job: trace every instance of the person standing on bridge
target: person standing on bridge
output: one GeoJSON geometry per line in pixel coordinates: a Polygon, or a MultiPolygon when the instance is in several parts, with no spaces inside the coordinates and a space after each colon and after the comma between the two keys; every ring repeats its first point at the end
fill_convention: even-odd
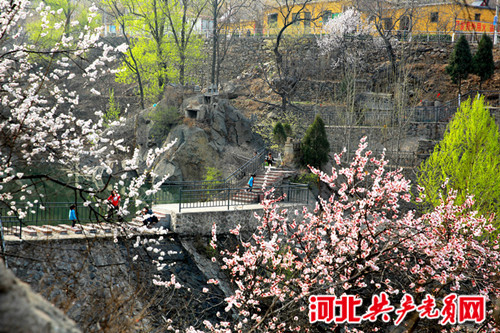
{"type": "Polygon", "coordinates": [[[76,204],[75,206],[74,204],[70,206],[69,216],[69,220],[72,222],[72,226],[73,228],[75,227],[77,222],[76,211],[76,204]]]}
{"type": "Polygon", "coordinates": [[[110,196],[109,196],[107,200],[109,208],[107,216],[108,220],[115,212],[118,212],[120,204],[120,200],[121,198],[117,191],[113,189],[110,196]]]}

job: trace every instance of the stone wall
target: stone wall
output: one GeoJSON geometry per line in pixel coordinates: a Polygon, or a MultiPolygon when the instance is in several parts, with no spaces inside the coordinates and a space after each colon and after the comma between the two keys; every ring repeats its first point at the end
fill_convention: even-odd
{"type": "Polygon", "coordinates": [[[179,323],[192,317],[214,316],[216,311],[221,311],[215,304],[223,299],[223,294],[211,285],[206,284],[207,278],[202,274],[183,247],[178,239],[172,236],[144,236],[140,239],[147,242],[134,248],[134,243],[138,243],[137,238],[129,239],[123,236],[116,239],[112,237],[50,240],[27,240],[20,242],[7,242],[6,255],[8,265],[17,277],[31,285],[33,289],[55,305],[77,323],[83,332],[149,331],[163,327],[165,332],[169,320],[179,323]],[[186,287],[172,291],[153,284],[154,276],[160,276],[162,280],[169,280],[172,273],[176,276],[177,281],[186,287]],[[162,255],[164,266],[160,272],[156,265],[162,255]],[[211,296],[200,296],[203,288],[209,288],[211,296]],[[149,246],[158,250],[146,251],[149,246]],[[195,302],[194,299],[204,299],[204,302],[195,302]],[[155,240],[160,241],[158,245],[153,244],[155,240]]]}
{"type": "MultiPolygon", "coordinates": [[[[263,210],[260,204],[253,205],[231,206],[229,211],[227,207],[207,207],[207,209],[201,208],[182,209],[181,213],[175,212],[170,212],[172,230],[181,237],[184,236],[211,236],[213,223],[217,223],[217,234],[227,234],[239,224],[242,232],[254,231],[257,226],[262,224],[254,215],[263,216],[263,210]]],[[[290,212],[297,208],[300,210],[307,204],[290,203],[284,202],[279,204],[281,208],[287,208],[290,212]]],[[[313,209],[313,195],[309,192],[309,208],[313,209]]]]}
{"type": "Polygon", "coordinates": [[[242,230],[250,230],[256,227],[258,222],[254,214],[262,214],[262,209],[249,208],[248,206],[242,206],[240,207],[230,207],[234,210],[227,211],[227,207],[220,207],[221,211],[214,211],[212,207],[210,212],[204,209],[199,209],[187,211],[183,211],[179,214],[172,213],[171,218],[172,228],[177,234],[184,235],[198,235],[211,236],[213,222],[217,224],[217,233],[229,233],[229,230],[234,229],[239,223],[242,227],[242,230]]]}

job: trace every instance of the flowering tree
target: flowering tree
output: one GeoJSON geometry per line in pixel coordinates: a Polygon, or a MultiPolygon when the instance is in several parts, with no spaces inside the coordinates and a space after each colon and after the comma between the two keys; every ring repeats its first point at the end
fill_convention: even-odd
{"type": "MultiPolygon", "coordinates": [[[[31,15],[28,9],[29,0],[0,1],[0,77],[1,86],[0,93],[0,205],[2,212],[23,218],[33,210],[34,205],[44,200],[44,194],[49,187],[55,193],[63,191],[72,201],[83,200],[87,206],[93,201],[93,209],[98,208],[104,201],[100,194],[111,185],[116,177],[128,178],[137,170],[139,153],[130,151],[121,139],[113,139],[111,130],[104,132],[102,112],[95,113],[101,119],[95,123],[90,119],[79,119],[72,113],[78,109],[79,98],[75,91],[69,91],[66,83],[81,76],[89,84],[93,84],[106,70],[104,65],[114,58],[110,55],[116,50],[100,42],[98,32],[87,26],[78,38],[68,34],[52,32],[50,36],[60,36],[46,50],[43,45],[24,43],[22,27],[24,20],[31,15]],[[92,49],[98,49],[103,52],[94,60],[90,60],[87,52],[92,49]],[[43,54],[45,59],[37,61],[30,55],[43,54]],[[132,158],[124,158],[125,154],[132,158]]],[[[148,156],[144,173],[132,180],[121,208],[125,214],[130,202],[139,195],[138,189],[145,183],[148,171],[156,154],[152,150],[148,156]]],[[[49,22],[55,10],[42,3],[35,9],[47,30],[64,30],[65,22],[49,22]]],[[[96,14],[96,6],[89,8],[89,26],[96,14]]],[[[96,88],[90,88],[91,93],[99,94],[96,88]]],[[[121,45],[118,50],[124,51],[121,45]]]]}
{"type": "Polygon", "coordinates": [[[323,54],[335,52],[339,52],[339,56],[333,64],[334,67],[343,66],[359,66],[360,61],[368,49],[359,47],[350,47],[349,42],[355,39],[365,36],[370,36],[374,31],[373,26],[365,23],[360,12],[350,7],[349,9],[332,19],[327,21],[323,28],[325,34],[320,37],[317,42],[320,49],[323,54]]]}
{"type": "MultiPolygon", "coordinates": [[[[434,301],[450,294],[452,298],[446,298],[445,303],[450,305],[455,294],[482,295],[489,301],[500,292],[497,276],[500,261],[497,238],[490,243],[479,240],[483,232],[491,231],[492,227],[483,217],[467,210],[473,203],[471,196],[461,205],[455,205],[455,193],[451,192],[432,212],[418,216],[415,211],[401,212],[400,205],[410,202],[410,182],[397,171],[387,172],[384,156],[379,159],[371,156],[371,151],[365,151],[367,144],[362,140],[351,164],[341,168],[340,155],[335,155],[336,166],[330,175],[311,168],[334,192],[328,200],[320,200],[313,211],[307,209],[291,211],[278,207],[276,198],[264,200],[264,214],[258,217],[261,223],[256,232],[246,240],[237,227],[233,232],[240,240],[238,249],[234,251],[221,250],[222,267],[228,271],[235,288],[234,295],[227,298],[227,312],[231,309],[237,313],[236,323],[223,322],[216,325],[206,322],[207,327],[214,332],[232,330],[240,332],[275,331],[322,331],[343,325],[337,321],[311,324],[308,315],[310,297],[316,295],[334,295],[339,301],[351,299],[352,309],[356,310],[349,322],[361,318],[359,323],[351,326],[352,331],[386,329],[395,324],[394,319],[408,331],[421,331],[450,328],[448,321],[421,320],[422,311],[403,316],[401,310],[408,306],[410,301],[433,309],[444,315],[447,309],[441,311],[434,301]],[[391,303],[399,316],[373,314],[368,306],[374,293],[381,296],[372,300],[372,305],[391,303]]],[[[493,323],[485,321],[484,325],[492,327],[493,323]]],[[[217,240],[214,232],[213,247],[217,240]]]]}

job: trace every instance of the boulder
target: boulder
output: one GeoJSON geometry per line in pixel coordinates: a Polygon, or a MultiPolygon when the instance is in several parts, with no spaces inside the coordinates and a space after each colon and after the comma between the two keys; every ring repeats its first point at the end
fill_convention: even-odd
{"type": "Polygon", "coordinates": [[[221,98],[234,99],[239,97],[240,96],[247,96],[249,93],[249,89],[245,86],[239,83],[235,83],[231,81],[227,82],[222,85],[222,90],[220,96],[221,98]]]}
{"type": "Polygon", "coordinates": [[[213,117],[212,129],[216,132],[221,136],[227,136],[227,129],[225,119],[225,114],[221,111],[218,110],[214,112],[213,117]]]}
{"type": "Polygon", "coordinates": [[[171,131],[167,139],[167,143],[177,139],[177,141],[173,148],[173,151],[170,155],[170,162],[175,165],[180,169],[184,180],[193,180],[202,179],[205,173],[206,166],[217,167],[220,159],[218,152],[211,144],[210,146],[211,141],[205,131],[198,127],[190,127],[184,124],[176,127],[171,131]]]}
{"type": "Polygon", "coordinates": [[[12,272],[5,268],[3,261],[0,260],[0,332],[38,332],[57,333],[61,332],[68,333],[74,333],[81,332],[74,322],[64,315],[65,314],[39,295],[33,292],[29,286],[15,277],[12,272]]]}
{"type": "Polygon", "coordinates": [[[159,158],[158,162],[155,166],[153,170],[153,172],[161,177],[166,176],[164,175],[169,175],[168,181],[180,181],[183,179],[181,169],[177,167],[178,166],[174,163],[165,158],[159,158]]]}

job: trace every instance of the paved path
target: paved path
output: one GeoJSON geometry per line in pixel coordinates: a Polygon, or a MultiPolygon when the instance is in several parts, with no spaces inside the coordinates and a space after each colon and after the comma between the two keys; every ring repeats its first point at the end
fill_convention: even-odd
{"type": "MultiPolygon", "coordinates": [[[[226,211],[247,210],[252,210],[262,209],[262,204],[246,204],[230,205],[228,210],[227,203],[226,205],[216,206],[199,207],[193,208],[182,208],[181,213],[195,213],[218,212],[226,211]]],[[[175,204],[163,204],[153,205],[153,211],[156,213],[170,214],[173,213],[179,214],[179,204],[177,203],[175,204]]]]}
{"type": "MultiPolygon", "coordinates": [[[[74,228],[66,224],[54,225],[30,226],[26,226],[22,228],[22,240],[28,240],[80,239],[91,238],[106,238],[125,235],[154,234],[167,233],[167,230],[160,228],[146,228],[141,222],[135,221],[122,223],[110,223],[90,224],[78,225],[74,228]]],[[[19,231],[17,227],[11,228],[4,228],[4,237],[5,241],[22,241],[19,237],[19,231]]]]}

